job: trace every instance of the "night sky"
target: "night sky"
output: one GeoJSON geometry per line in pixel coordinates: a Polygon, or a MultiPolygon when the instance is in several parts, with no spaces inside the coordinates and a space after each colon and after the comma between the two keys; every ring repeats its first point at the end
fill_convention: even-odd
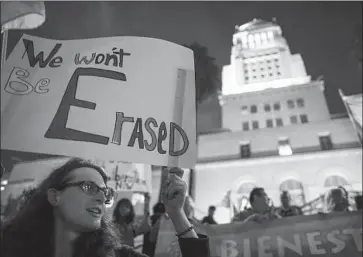
{"type": "MultiPolygon", "coordinates": [[[[216,62],[221,66],[229,64],[233,33],[235,25],[241,25],[255,18],[259,18],[271,21],[274,16],[282,28],[283,34],[289,44],[292,53],[301,53],[306,65],[308,74],[315,78],[323,74],[326,84],[326,95],[331,113],[346,112],[338,94],[338,88],[342,88],[345,94],[362,93],[362,71],[352,51],[353,42],[356,36],[355,28],[358,24],[362,24],[362,2],[207,2],[84,2],[66,2],[46,2],[46,9],[47,21],[38,29],[24,32],[33,35],[55,39],[75,39],[126,35],[131,36],[142,36],[160,38],[180,44],[190,44],[196,41],[200,44],[208,47],[210,55],[216,58],[216,62]]],[[[10,31],[9,36],[9,50],[20,39],[21,31],[10,31]]]]}

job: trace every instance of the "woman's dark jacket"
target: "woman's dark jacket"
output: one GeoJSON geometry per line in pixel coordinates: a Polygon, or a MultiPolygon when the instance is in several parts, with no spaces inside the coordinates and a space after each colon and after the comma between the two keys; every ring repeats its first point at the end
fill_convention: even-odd
{"type": "MultiPolygon", "coordinates": [[[[54,257],[54,248],[51,238],[39,235],[38,235],[37,239],[32,232],[31,235],[18,235],[14,237],[12,231],[5,231],[8,229],[2,229],[1,238],[1,257],[54,257]]],[[[146,257],[148,256],[137,252],[128,246],[122,246],[111,241],[109,236],[101,231],[99,231],[87,236],[81,236],[76,241],[74,245],[74,250],[73,257],[146,257]]],[[[209,242],[208,237],[199,234],[199,238],[185,238],[179,239],[179,243],[183,257],[210,257],[209,242]]]]}

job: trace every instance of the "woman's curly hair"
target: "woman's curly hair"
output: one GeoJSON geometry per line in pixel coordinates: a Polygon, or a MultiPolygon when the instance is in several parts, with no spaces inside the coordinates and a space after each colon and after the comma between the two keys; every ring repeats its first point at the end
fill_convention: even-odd
{"type": "Polygon", "coordinates": [[[133,222],[135,218],[135,215],[134,208],[131,201],[130,200],[126,198],[121,198],[117,203],[114,209],[113,216],[113,221],[117,224],[118,224],[122,221],[121,220],[127,224],[129,224],[133,222]],[[119,210],[119,209],[121,205],[128,205],[130,209],[130,213],[125,217],[121,217],[119,210]]]}
{"type": "MultiPolygon", "coordinates": [[[[55,244],[54,241],[54,223],[53,208],[49,203],[47,199],[47,191],[52,188],[56,189],[60,188],[70,180],[70,175],[75,169],[85,167],[91,168],[99,172],[106,184],[108,178],[102,168],[92,162],[77,158],[73,158],[60,167],[56,169],[33,191],[26,198],[17,214],[2,224],[1,231],[1,253],[3,257],[48,257],[53,256],[55,244]]],[[[121,247],[120,236],[110,221],[103,217],[101,221],[101,226],[98,230],[81,234],[75,241],[73,256],[80,257],[108,257],[111,250],[121,247]]]]}

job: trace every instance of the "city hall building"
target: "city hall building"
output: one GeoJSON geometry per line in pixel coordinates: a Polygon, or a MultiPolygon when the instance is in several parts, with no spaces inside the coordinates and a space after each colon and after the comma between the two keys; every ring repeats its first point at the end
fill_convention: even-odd
{"type": "MultiPolygon", "coordinates": [[[[274,206],[280,206],[279,194],[283,189],[291,192],[293,205],[304,206],[313,201],[333,187],[342,185],[350,192],[362,192],[362,148],[356,132],[348,115],[330,115],[324,93],[325,83],[321,80],[314,80],[308,75],[301,54],[291,54],[287,41],[282,34],[281,27],[274,23],[256,19],[237,28],[233,36],[230,65],[224,66],[222,73],[222,91],[218,99],[214,94],[200,106],[198,112],[198,129],[199,133],[198,142],[198,159],[194,181],[195,205],[195,214],[198,219],[206,214],[209,205],[217,205],[216,220],[220,222],[229,222],[234,211],[225,204],[230,200],[237,209],[243,209],[248,203],[248,197],[252,187],[264,187],[274,206]],[[210,112],[217,101],[221,112],[210,112]],[[211,128],[216,128],[219,122],[219,128],[211,132],[211,128]]],[[[153,168],[153,198],[157,199],[160,183],[161,171],[153,168]]],[[[186,182],[190,172],[186,172],[186,182]]]]}

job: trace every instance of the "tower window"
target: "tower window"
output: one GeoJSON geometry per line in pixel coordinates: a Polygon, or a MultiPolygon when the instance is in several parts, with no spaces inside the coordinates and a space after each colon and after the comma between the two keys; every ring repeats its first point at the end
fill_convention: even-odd
{"type": "Polygon", "coordinates": [[[252,124],[252,128],[255,130],[259,129],[259,125],[258,121],[253,121],[252,124]]]}
{"type": "Polygon", "coordinates": [[[300,115],[300,117],[301,123],[306,124],[304,123],[308,123],[308,118],[306,114],[304,114],[300,115]]]}
{"type": "Polygon", "coordinates": [[[289,109],[293,109],[295,106],[294,101],[292,100],[288,100],[287,103],[287,105],[289,109]]]}
{"type": "Polygon", "coordinates": [[[319,136],[319,143],[320,141],[321,150],[332,150],[333,148],[332,139],[331,141],[331,136],[329,135],[325,135],[323,136],[319,136]]]}
{"type": "Polygon", "coordinates": [[[276,126],[279,127],[283,126],[283,120],[281,118],[277,118],[276,121],[276,126]]]}
{"type": "Polygon", "coordinates": [[[274,75],[271,73],[269,73],[269,76],[272,77],[274,75]]]}
{"type": "Polygon", "coordinates": [[[264,109],[266,112],[270,112],[271,110],[271,106],[269,104],[265,104],[264,107],[264,109]]]}
{"type": "Polygon", "coordinates": [[[279,111],[281,108],[280,103],[274,103],[274,105],[273,106],[275,111],[279,111]]]}
{"type": "Polygon", "coordinates": [[[281,74],[281,72],[277,72],[277,75],[280,76],[281,74]]]}
{"type": "Polygon", "coordinates": [[[242,159],[245,158],[250,158],[251,156],[251,154],[250,143],[240,143],[240,155],[242,159]]]}
{"type": "Polygon", "coordinates": [[[241,109],[241,113],[243,114],[247,114],[248,112],[248,106],[242,106],[241,109]]]}
{"type": "Polygon", "coordinates": [[[267,39],[267,35],[264,31],[263,33],[262,31],[261,36],[262,41],[266,41],[267,39]]]}
{"type": "Polygon", "coordinates": [[[293,154],[291,146],[288,138],[282,138],[284,139],[279,139],[278,144],[278,151],[280,156],[288,156],[293,154]]]}
{"type": "Polygon", "coordinates": [[[243,122],[242,127],[244,132],[245,131],[249,131],[249,122],[243,122]]]}
{"type": "Polygon", "coordinates": [[[305,104],[304,103],[304,99],[300,98],[298,99],[297,100],[297,105],[299,108],[303,108],[305,104]]]}
{"type": "Polygon", "coordinates": [[[273,126],[273,120],[271,119],[267,119],[266,122],[266,127],[268,128],[272,128],[273,126]]]}
{"type": "Polygon", "coordinates": [[[298,122],[297,116],[295,115],[294,115],[290,117],[290,120],[291,124],[297,124],[298,122]]]}
{"type": "Polygon", "coordinates": [[[252,105],[250,109],[251,113],[256,113],[257,111],[257,106],[256,105],[252,105]]]}

